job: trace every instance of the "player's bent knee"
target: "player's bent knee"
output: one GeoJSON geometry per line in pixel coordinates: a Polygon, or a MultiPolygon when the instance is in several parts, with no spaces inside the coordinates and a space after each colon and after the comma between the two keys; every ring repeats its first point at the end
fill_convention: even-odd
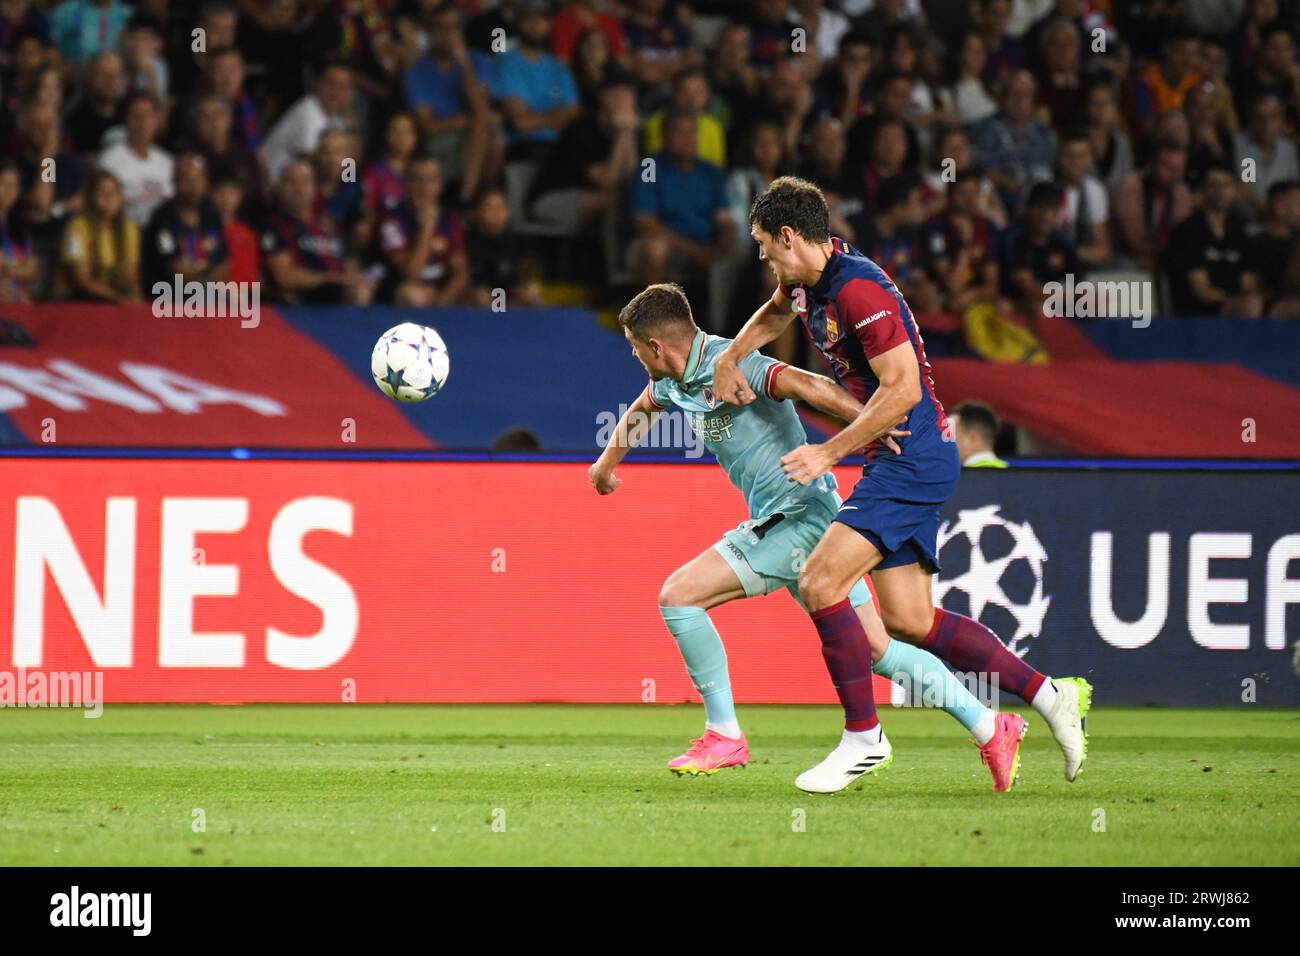
{"type": "Polygon", "coordinates": [[[680,607],[699,606],[701,602],[690,585],[689,580],[675,572],[662,585],[658,601],[660,607],[680,607]]]}
{"type": "Polygon", "coordinates": [[[882,611],[882,620],[889,635],[906,641],[913,644],[919,644],[929,635],[933,622],[933,610],[929,609],[923,614],[918,610],[908,610],[901,612],[883,606],[882,611]]]}
{"type": "Polygon", "coordinates": [[[799,594],[810,611],[817,611],[838,603],[847,597],[848,592],[837,584],[833,577],[820,570],[820,568],[806,566],[800,573],[798,581],[799,594]]]}

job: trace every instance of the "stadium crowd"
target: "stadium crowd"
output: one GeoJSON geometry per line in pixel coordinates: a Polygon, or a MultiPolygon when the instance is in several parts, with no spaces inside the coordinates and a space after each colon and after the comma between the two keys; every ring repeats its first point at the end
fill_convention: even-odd
{"type": "Polygon", "coordinates": [[[1040,314],[1047,283],[1069,276],[1138,276],[1155,284],[1162,312],[1243,316],[1300,315],[1300,179],[1296,135],[1300,109],[1297,0],[654,0],[630,2],[515,0],[137,0],[0,0],[0,231],[0,302],[57,299],[146,302],[156,280],[262,281],[267,299],[290,303],[537,304],[566,243],[591,250],[576,277],[599,288],[673,278],[705,293],[717,329],[733,328],[772,287],[746,230],[749,202],[777,176],[791,172],[818,182],[832,203],[833,230],[882,264],[920,314],[961,314],[978,307],[1040,314]]]}

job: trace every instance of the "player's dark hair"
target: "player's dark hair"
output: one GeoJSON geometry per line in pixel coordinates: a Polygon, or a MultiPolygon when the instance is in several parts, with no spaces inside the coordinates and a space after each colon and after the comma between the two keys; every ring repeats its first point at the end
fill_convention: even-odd
{"type": "Polygon", "coordinates": [[[748,221],[770,235],[776,236],[784,226],[788,226],[806,241],[816,243],[829,241],[829,209],[821,189],[807,180],[793,176],[783,176],[775,179],[763,193],[754,200],[748,221]]]}
{"type": "Polygon", "coordinates": [[[988,444],[992,446],[1000,429],[1000,423],[993,409],[987,404],[976,401],[964,401],[952,408],[952,413],[960,417],[960,427],[976,430],[987,439],[988,444]]]}
{"type": "Polygon", "coordinates": [[[682,287],[674,283],[660,283],[649,286],[630,300],[619,313],[619,322],[640,341],[646,341],[672,328],[693,334],[696,328],[689,301],[682,287]]]}

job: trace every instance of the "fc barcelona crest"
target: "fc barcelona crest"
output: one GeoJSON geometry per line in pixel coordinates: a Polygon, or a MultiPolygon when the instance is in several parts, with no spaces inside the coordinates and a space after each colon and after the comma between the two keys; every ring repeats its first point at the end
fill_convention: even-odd
{"type": "Polygon", "coordinates": [[[837,319],[834,314],[830,313],[828,309],[826,316],[825,326],[826,330],[825,338],[828,345],[834,343],[839,337],[839,331],[837,319]]]}

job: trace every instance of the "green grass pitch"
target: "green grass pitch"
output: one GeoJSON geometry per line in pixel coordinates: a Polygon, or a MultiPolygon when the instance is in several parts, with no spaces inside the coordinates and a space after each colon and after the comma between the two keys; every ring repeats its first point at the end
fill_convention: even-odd
{"type": "Polygon", "coordinates": [[[1300,789],[1300,714],[1247,707],[1230,711],[1095,709],[1089,721],[1092,751],[1085,771],[1073,786],[1062,779],[1060,757],[1042,721],[1030,717],[1021,782],[1011,794],[994,795],[974,747],[945,714],[889,708],[882,713],[897,755],[892,769],[840,795],[820,796],[797,792],[792,779],[822,757],[838,736],[837,712],[827,707],[745,706],[740,709],[752,746],[750,767],[679,780],[662,768],[698,731],[703,712],[696,707],[540,705],[109,706],[98,720],[71,709],[0,711],[0,864],[6,865],[755,864],[1300,865],[1296,796],[1300,789]]]}

